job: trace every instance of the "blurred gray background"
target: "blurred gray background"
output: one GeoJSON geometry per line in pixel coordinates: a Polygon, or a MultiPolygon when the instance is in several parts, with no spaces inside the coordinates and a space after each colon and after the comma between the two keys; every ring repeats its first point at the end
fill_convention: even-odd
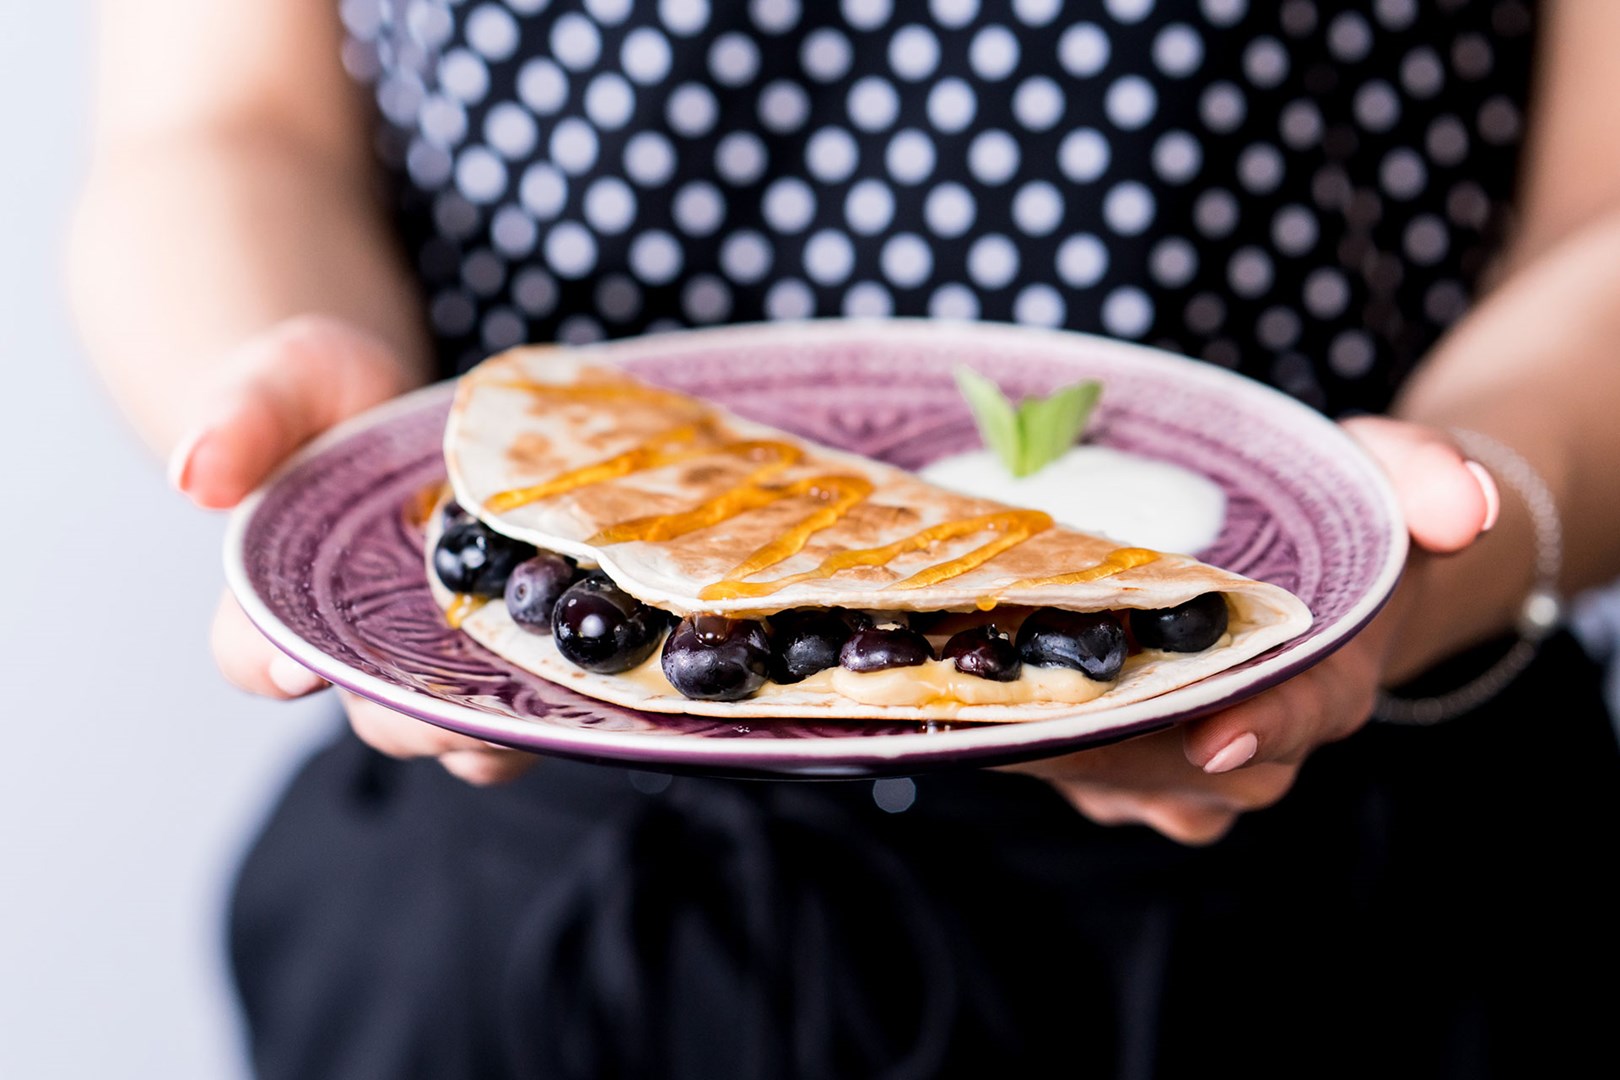
{"type": "MultiPolygon", "coordinates": [[[[93,7],[87,0],[0,0],[0,131],[5,139],[0,178],[0,359],[11,382],[1,394],[0,465],[14,516],[0,533],[0,559],[9,603],[0,621],[4,766],[0,766],[0,1077],[18,1080],[142,1078],[228,1080],[246,1076],[221,950],[224,890],[244,842],[292,765],[332,721],[326,700],[284,706],[250,699],[225,684],[210,664],[205,633],[218,592],[222,519],[190,509],[167,489],[161,470],[111,408],[84,362],[60,295],[59,245],[66,212],[84,159],[93,7]]],[[[1582,599],[1578,624],[1596,649],[1616,638],[1620,600],[1601,592],[1582,599]]]]}

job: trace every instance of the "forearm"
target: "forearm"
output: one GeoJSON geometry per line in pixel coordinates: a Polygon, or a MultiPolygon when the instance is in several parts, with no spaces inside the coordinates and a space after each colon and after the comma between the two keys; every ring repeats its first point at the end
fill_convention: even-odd
{"type": "MultiPolygon", "coordinates": [[[[1610,474],[1620,457],[1620,366],[1613,358],[1620,337],[1620,214],[1609,214],[1514,271],[1435,351],[1394,408],[1398,416],[1443,428],[1460,427],[1478,431],[1515,449],[1547,482],[1561,515],[1564,558],[1560,586],[1566,595],[1611,581],[1620,571],[1620,487],[1610,474]]],[[[1501,518],[1496,528],[1462,553],[1433,561],[1417,583],[1419,596],[1403,623],[1392,653],[1392,676],[1410,675],[1442,657],[1512,626],[1534,579],[1535,533],[1523,498],[1504,483],[1501,518]]]]}
{"type": "Polygon", "coordinates": [[[383,338],[400,358],[402,388],[426,380],[430,371],[428,341],[413,283],[365,175],[299,139],[265,124],[173,131],[102,148],[81,195],[68,246],[69,290],[85,346],[113,395],[143,437],[165,454],[208,406],[228,350],[253,334],[289,317],[317,313],[344,319],[383,338]]]}

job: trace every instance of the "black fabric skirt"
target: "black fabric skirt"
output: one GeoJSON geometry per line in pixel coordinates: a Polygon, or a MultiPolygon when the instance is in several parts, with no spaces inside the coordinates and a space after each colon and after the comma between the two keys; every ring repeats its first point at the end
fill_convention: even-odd
{"type": "Polygon", "coordinates": [[[872,782],[767,782],[666,776],[550,759],[510,786],[476,790],[429,762],[394,762],[340,733],[293,778],[243,860],[230,911],[229,946],[252,1058],[262,1080],[471,1080],[475,1078],[811,1078],[1339,1076],[1492,1077],[1579,1075],[1612,1055],[1613,977],[1620,968],[1620,896],[1610,867],[1620,839],[1620,756],[1595,667],[1571,637],[1548,644],[1534,670],[1481,713],[1430,730],[1375,725],[1312,756],[1290,796],[1207,848],[1181,847],[1144,828],[1094,827],[1040,781],[996,771],[937,772],[875,790],[872,782]]]}

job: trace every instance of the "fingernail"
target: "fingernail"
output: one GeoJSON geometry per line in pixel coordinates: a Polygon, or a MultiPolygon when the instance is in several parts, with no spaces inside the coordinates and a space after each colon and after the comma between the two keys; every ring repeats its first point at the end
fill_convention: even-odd
{"type": "Polygon", "coordinates": [[[1493,476],[1481,463],[1468,458],[1464,464],[1474,476],[1485,498],[1487,506],[1486,518],[1481,528],[1481,532],[1488,532],[1497,522],[1500,509],[1500,493],[1493,476]]]}
{"type": "Polygon", "coordinates": [[[278,655],[270,660],[267,670],[268,677],[273,684],[284,693],[293,697],[302,696],[315,691],[326,685],[325,681],[313,672],[285,655],[278,655]]]}
{"type": "Polygon", "coordinates": [[[1210,758],[1203,768],[1207,774],[1222,774],[1233,770],[1243,765],[1252,759],[1258,750],[1258,738],[1252,733],[1244,733],[1234,739],[1210,758]]]}
{"type": "Polygon", "coordinates": [[[209,428],[203,427],[195,430],[176,444],[169,457],[167,465],[167,479],[170,486],[178,492],[186,493],[190,478],[190,471],[197,447],[209,432],[209,428]]]}

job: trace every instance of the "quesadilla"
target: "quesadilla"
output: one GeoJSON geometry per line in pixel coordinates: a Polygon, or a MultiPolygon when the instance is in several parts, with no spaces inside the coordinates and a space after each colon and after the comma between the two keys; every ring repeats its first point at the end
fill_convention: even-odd
{"type": "Polygon", "coordinates": [[[738,417],[717,405],[640,381],[583,350],[525,346],[490,358],[460,379],[444,437],[447,485],[427,529],[425,557],[431,589],[452,624],[516,666],[595,698],[638,709],[743,718],[776,716],[1012,722],[1103,709],[1163,694],[1244,662],[1304,632],[1312,621],[1307,606],[1286,590],[1181,555],[1126,545],[1059,525],[1046,513],[949,491],[902,469],[738,417]]]}

